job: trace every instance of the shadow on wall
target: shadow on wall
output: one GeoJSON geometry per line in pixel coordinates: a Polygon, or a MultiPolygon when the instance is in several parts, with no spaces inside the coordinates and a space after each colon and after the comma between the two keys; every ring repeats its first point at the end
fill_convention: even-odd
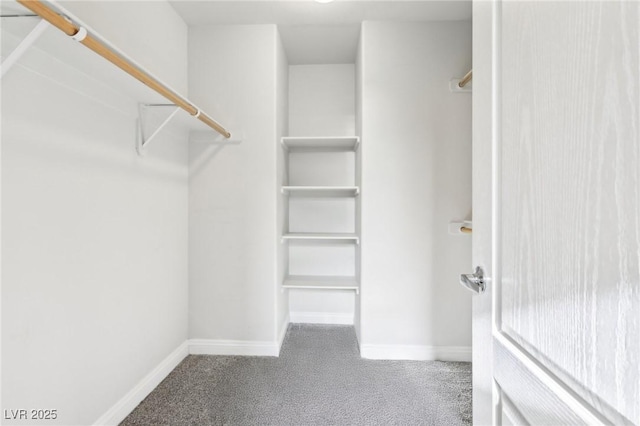
{"type": "Polygon", "coordinates": [[[227,146],[236,146],[241,144],[243,139],[242,137],[236,138],[232,135],[232,139],[217,138],[212,140],[209,132],[205,140],[199,133],[196,133],[190,137],[189,156],[189,180],[197,176],[207,164],[211,161],[227,146]]]}
{"type": "MultiPolygon", "coordinates": [[[[185,166],[172,145],[173,141],[164,135],[158,140],[150,153],[140,156],[135,151],[135,136],[139,130],[135,121],[131,120],[129,124],[111,132],[90,131],[78,135],[78,126],[53,127],[43,124],[38,126],[37,131],[28,137],[17,139],[10,135],[15,131],[4,127],[2,133],[3,151],[34,157],[32,167],[36,164],[43,164],[49,169],[79,170],[90,166],[93,171],[101,170],[107,173],[120,172],[140,173],[149,178],[175,182],[181,182],[185,177],[185,166]],[[55,141],[51,140],[50,134],[60,135],[55,141]],[[129,127],[131,132],[121,131],[129,127]],[[70,130],[62,132],[61,128],[70,130]]],[[[31,127],[31,122],[23,117],[11,117],[13,127],[31,127]]]]}

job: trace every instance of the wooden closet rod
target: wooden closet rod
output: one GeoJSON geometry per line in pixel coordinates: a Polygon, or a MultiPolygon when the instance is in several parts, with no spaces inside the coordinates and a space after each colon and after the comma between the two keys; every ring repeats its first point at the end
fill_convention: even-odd
{"type": "Polygon", "coordinates": [[[101,41],[87,32],[85,28],[77,26],[39,0],[16,0],[22,5],[53,25],[67,35],[72,37],[96,53],[109,61],[167,99],[216,131],[226,138],[230,138],[231,133],[205,113],[180,96],[136,65],[127,60],[111,49],[101,41]]]}
{"type": "Polygon", "coordinates": [[[472,70],[470,70],[460,81],[458,84],[458,85],[461,89],[463,87],[471,81],[472,77],[472,70]]]}

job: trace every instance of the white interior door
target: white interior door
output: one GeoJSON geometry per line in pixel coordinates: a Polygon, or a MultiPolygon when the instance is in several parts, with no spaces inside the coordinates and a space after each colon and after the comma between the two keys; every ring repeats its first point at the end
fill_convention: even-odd
{"type": "MultiPolygon", "coordinates": [[[[493,127],[492,68],[492,38],[493,4],[488,1],[473,1],[473,72],[472,115],[472,162],[473,166],[472,177],[473,187],[472,191],[473,219],[472,250],[473,265],[480,266],[488,277],[492,276],[492,132],[493,127]]],[[[476,425],[493,425],[492,394],[493,383],[492,364],[492,303],[493,285],[490,281],[482,294],[475,295],[472,300],[473,318],[472,326],[473,368],[473,420],[476,425]]]]}
{"type": "MultiPolygon", "coordinates": [[[[474,167],[483,173],[474,184],[474,262],[484,266],[490,280],[487,292],[474,300],[474,378],[480,389],[474,389],[474,424],[640,424],[640,2],[587,1],[545,2],[505,1],[491,4],[491,20],[476,21],[476,9],[474,5],[474,26],[492,24],[492,63],[482,69],[492,68],[491,158],[487,158],[486,129],[474,125],[474,167]],[[492,188],[491,225],[486,222],[487,200],[476,203],[476,188],[485,197],[488,180],[492,188]],[[487,415],[487,373],[493,376],[495,411],[487,415]],[[491,305],[491,348],[487,348],[487,305],[491,305]],[[477,362],[488,356],[493,359],[493,369],[477,362]],[[475,165],[478,160],[492,164],[488,175],[485,165],[475,165]],[[491,234],[492,247],[487,247],[487,229],[491,234]]],[[[474,56],[474,95],[483,99],[477,65],[474,56]]]]}

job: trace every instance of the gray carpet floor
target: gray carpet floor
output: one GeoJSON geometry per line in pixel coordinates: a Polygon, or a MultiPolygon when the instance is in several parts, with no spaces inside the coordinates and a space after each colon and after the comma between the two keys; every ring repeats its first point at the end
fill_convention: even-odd
{"type": "Polygon", "coordinates": [[[255,357],[190,355],[120,424],[125,426],[140,425],[471,425],[471,364],[454,362],[382,361],[360,359],[353,327],[291,324],[289,328],[279,357],[255,357]]]}

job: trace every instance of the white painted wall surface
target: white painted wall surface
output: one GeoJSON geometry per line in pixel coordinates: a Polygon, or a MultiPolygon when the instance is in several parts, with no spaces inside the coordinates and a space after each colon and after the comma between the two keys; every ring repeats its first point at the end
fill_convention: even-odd
{"type": "MultiPolygon", "coordinates": [[[[289,113],[288,103],[289,79],[289,67],[287,55],[278,31],[276,45],[276,110],[277,122],[275,144],[277,167],[276,165],[277,175],[276,185],[274,188],[277,205],[276,231],[278,237],[287,231],[288,211],[286,200],[281,193],[281,186],[287,183],[287,158],[280,142],[282,137],[288,135],[289,113]]],[[[289,261],[287,245],[282,243],[279,237],[274,240],[277,268],[277,273],[275,282],[277,301],[276,329],[279,345],[281,345],[289,322],[289,294],[280,287],[283,282],[288,270],[289,261]]]]}
{"type": "Polygon", "coordinates": [[[321,65],[300,65],[290,66],[289,115],[289,136],[349,136],[355,134],[355,68],[353,64],[323,64],[321,65]]]}
{"type": "MultiPolygon", "coordinates": [[[[355,134],[355,66],[351,64],[324,64],[320,65],[298,65],[289,67],[289,135],[294,136],[349,136],[355,134]]],[[[355,232],[355,200],[351,198],[301,198],[291,197],[289,203],[289,232],[355,232]]],[[[289,185],[331,185],[342,186],[355,185],[355,153],[289,153],[289,185]]],[[[290,264],[288,272],[292,275],[355,275],[356,246],[352,244],[324,245],[289,243],[290,264]]],[[[289,290],[290,309],[292,320],[298,322],[353,323],[355,296],[353,291],[337,291],[289,290]]]]}
{"type": "Polygon", "coordinates": [[[469,217],[471,207],[471,97],[467,94],[451,94],[447,85],[451,78],[463,75],[471,66],[471,22],[395,23],[364,22],[362,32],[362,201],[362,330],[361,351],[365,357],[447,357],[446,353],[470,355],[471,333],[471,295],[458,284],[458,275],[470,268],[471,241],[469,237],[448,235],[447,222],[469,217]]]}
{"type": "Polygon", "coordinates": [[[213,145],[206,143],[191,144],[190,151],[189,213],[189,274],[190,288],[189,333],[191,338],[202,339],[277,343],[275,330],[277,274],[275,242],[279,239],[277,232],[277,190],[276,151],[279,147],[276,140],[277,80],[276,50],[278,45],[278,34],[275,25],[255,25],[251,26],[219,26],[191,28],[189,40],[189,76],[191,97],[205,109],[219,110],[217,117],[234,133],[242,133],[242,142],[238,144],[213,145]]]}
{"type": "Polygon", "coordinates": [[[62,5],[92,28],[167,84],[184,95],[187,94],[188,85],[187,52],[185,48],[187,36],[187,26],[168,1],[155,1],[144,1],[115,2],[107,1],[60,1],[62,5]]]}
{"type": "MultiPolygon", "coordinates": [[[[363,89],[362,56],[363,46],[361,37],[359,37],[356,55],[355,70],[355,132],[360,138],[360,144],[362,147],[362,129],[363,89]]],[[[361,341],[361,308],[362,298],[356,296],[354,310],[354,326],[359,344],[361,341]]],[[[356,153],[355,164],[355,172],[356,184],[362,192],[362,149],[358,149],[356,153]]],[[[355,206],[356,212],[356,234],[361,236],[362,213],[362,197],[357,197],[355,206]]],[[[356,251],[356,278],[359,284],[362,282],[361,277],[361,261],[362,249],[356,251]]]]}
{"type": "MultiPolygon", "coordinates": [[[[135,153],[135,101],[117,93],[118,87],[108,87],[34,48],[23,58],[32,65],[39,62],[36,72],[17,66],[2,79],[2,339],[2,409],[37,408],[58,409],[58,419],[46,424],[91,425],[187,339],[187,140],[163,133],[143,159],[135,153]],[[74,83],[96,96],[88,97],[71,89],[74,83]]],[[[172,34],[156,46],[153,38],[146,39],[144,26],[101,26],[102,30],[122,33],[134,52],[146,48],[145,60],[150,68],[160,67],[174,85],[186,87],[185,62],[164,57],[187,47],[187,30],[168,3],[150,3],[144,14],[131,2],[104,3],[104,9],[83,4],[78,11],[88,22],[102,22],[104,13],[142,21],[152,12],[156,21],[172,34]]],[[[67,51],[64,43],[52,55],[67,51]]]]}

